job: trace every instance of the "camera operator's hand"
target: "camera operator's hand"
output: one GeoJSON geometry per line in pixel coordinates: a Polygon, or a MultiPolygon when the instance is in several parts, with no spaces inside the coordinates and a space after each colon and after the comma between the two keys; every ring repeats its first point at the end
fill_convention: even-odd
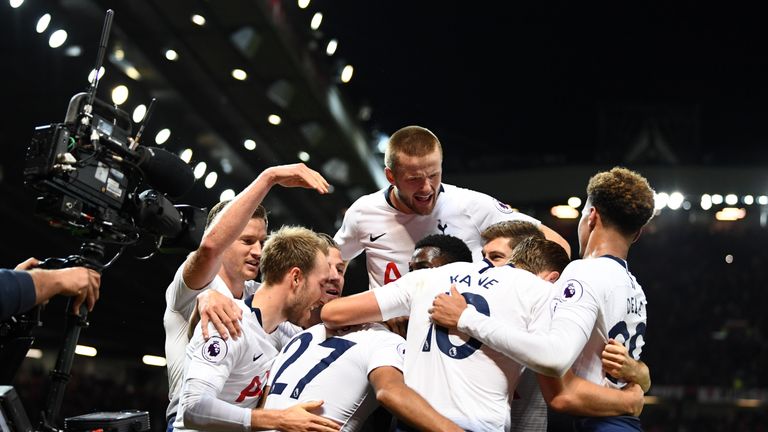
{"type": "Polygon", "coordinates": [[[197,306],[201,324],[203,337],[207,341],[210,337],[208,329],[208,325],[209,321],[213,323],[220,336],[226,340],[230,334],[235,341],[241,334],[240,322],[242,319],[242,311],[232,299],[212,289],[208,289],[197,297],[197,306]]]}
{"type": "Polygon", "coordinates": [[[284,187],[299,187],[313,189],[317,190],[319,193],[324,194],[329,192],[329,183],[323,178],[321,174],[302,163],[283,165],[268,168],[261,174],[268,176],[271,184],[278,184],[284,187]]]}
{"type": "Polygon", "coordinates": [[[33,257],[29,258],[23,262],[17,265],[14,270],[21,271],[25,271],[33,269],[39,266],[40,262],[39,260],[33,257]]]}
{"type": "MultiPolygon", "coordinates": [[[[66,296],[78,296],[73,303],[73,313],[79,314],[80,305],[86,302],[89,311],[92,311],[95,304],[99,297],[100,273],[84,267],[72,267],[54,270],[34,269],[29,272],[35,286],[36,304],[43,303],[55,295],[60,294],[66,296]]],[[[35,259],[31,258],[17,266],[17,270],[25,266],[29,269],[40,262],[35,259]]]]}

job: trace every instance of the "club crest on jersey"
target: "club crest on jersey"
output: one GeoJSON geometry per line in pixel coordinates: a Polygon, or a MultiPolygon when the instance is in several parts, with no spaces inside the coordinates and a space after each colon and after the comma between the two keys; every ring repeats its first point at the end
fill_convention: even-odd
{"type": "Polygon", "coordinates": [[[438,219],[437,227],[439,231],[440,229],[441,234],[445,235],[445,231],[448,225],[447,223],[445,224],[442,223],[441,219],[438,219]]]}
{"type": "Polygon", "coordinates": [[[510,214],[514,212],[515,210],[510,206],[497,200],[495,200],[495,205],[497,209],[501,212],[506,214],[510,214]]]}
{"type": "Polygon", "coordinates": [[[217,363],[226,357],[228,350],[228,346],[224,340],[217,336],[213,336],[202,346],[202,355],[205,360],[212,363],[217,363]]]}
{"type": "Polygon", "coordinates": [[[579,300],[582,296],[584,291],[582,284],[578,281],[574,279],[569,279],[564,283],[560,298],[564,302],[575,302],[579,300]]]}

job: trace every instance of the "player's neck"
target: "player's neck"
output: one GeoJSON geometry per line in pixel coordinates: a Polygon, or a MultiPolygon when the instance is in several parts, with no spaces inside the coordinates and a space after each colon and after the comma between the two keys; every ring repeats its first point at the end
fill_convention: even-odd
{"type": "Polygon", "coordinates": [[[617,232],[610,230],[597,230],[592,232],[589,239],[582,258],[595,258],[607,255],[615,256],[624,260],[627,259],[629,247],[631,243],[624,236],[617,232]]]}
{"type": "Polygon", "coordinates": [[[281,290],[279,286],[273,286],[267,283],[263,283],[253,296],[252,307],[260,309],[262,314],[262,327],[266,333],[271,333],[276,330],[278,325],[287,320],[284,312],[285,306],[285,291],[281,290]]]}
{"type": "Polygon", "coordinates": [[[399,200],[398,196],[395,186],[391,187],[389,192],[390,196],[390,201],[395,208],[397,210],[402,213],[407,214],[411,214],[414,212],[410,208],[405,205],[399,200]]]}
{"type": "Polygon", "coordinates": [[[219,277],[222,279],[229,289],[235,299],[242,299],[244,291],[245,284],[245,280],[228,275],[223,268],[219,273],[219,277]]]}

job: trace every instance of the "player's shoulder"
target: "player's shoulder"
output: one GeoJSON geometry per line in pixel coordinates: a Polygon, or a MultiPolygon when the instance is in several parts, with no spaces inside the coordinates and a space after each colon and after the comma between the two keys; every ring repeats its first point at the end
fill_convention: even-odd
{"type": "Polygon", "coordinates": [[[367,352],[373,353],[382,350],[391,349],[395,352],[404,351],[406,343],[405,339],[399,335],[391,331],[381,323],[368,323],[358,326],[351,339],[360,344],[361,348],[367,352]]]}
{"type": "Polygon", "coordinates": [[[474,212],[480,210],[485,212],[498,213],[502,215],[514,215],[518,212],[514,208],[485,193],[471,189],[464,188],[443,183],[444,192],[449,201],[454,204],[459,203],[463,209],[468,212],[474,212]]]}
{"type": "Polygon", "coordinates": [[[347,211],[348,212],[352,211],[353,212],[364,211],[372,206],[377,207],[385,207],[387,204],[386,195],[389,188],[384,188],[368,194],[361,196],[354,201],[347,211]]]}
{"type": "Polygon", "coordinates": [[[573,277],[577,278],[594,279],[606,273],[611,274],[611,273],[620,272],[624,273],[626,269],[623,264],[613,259],[604,257],[598,258],[578,259],[570,262],[563,271],[563,276],[573,277]]]}
{"type": "Polygon", "coordinates": [[[492,199],[489,195],[474,190],[461,187],[444,183],[441,183],[442,193],[446,198],[450,197],[450,199],[454,204],[458,203],[465,204],[472,204],[481,201],[492,199]]]}

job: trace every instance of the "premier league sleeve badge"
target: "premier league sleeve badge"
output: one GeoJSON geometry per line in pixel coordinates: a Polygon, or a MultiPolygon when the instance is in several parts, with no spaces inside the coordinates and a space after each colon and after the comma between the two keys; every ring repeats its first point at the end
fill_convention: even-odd
{"type": "Polygon", "coordinates": [[[225,358],[228,352],[228,346],[224,340],[217,336],[213,336],[202,346],[202,357],[207,361],[214,364],[218,363],[225,358]]]}

